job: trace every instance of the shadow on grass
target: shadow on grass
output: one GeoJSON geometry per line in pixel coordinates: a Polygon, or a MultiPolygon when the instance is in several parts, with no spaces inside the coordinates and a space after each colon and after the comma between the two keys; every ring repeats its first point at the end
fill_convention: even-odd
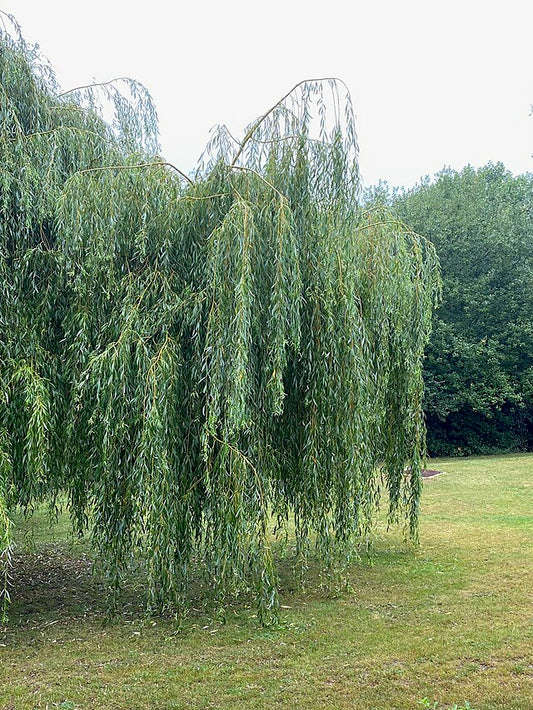
{"type": "Polygon", "coordinates": [[[59,546],[36,552],[27,552],[19,553],[14,556],[11,577],[10,595],[12,600],[9,610],[9,618],[14,622],[32,617],[36,620],[56,615],[62,618],[104,614],[106,610],[106,594],[104,586],[96,580],[92,572],[93,562],[85,553],[75,558],[59,546]]]}
{"type": "MultiPolygon", "coordinates": [[[[140,618],[148,616],[145,575],[141,564],[124,576],[123,585],[116,610],[111,613],[107,586],[100,576],[92,555],[84,544],[80,550],[65,542],[41,546],[32,550],[20,550],[13,557],[11,577],[8,627],[32,626],[39,627],[48,623],[64,623],[86,619],[104,624],[114,620],[140,618]]],[[[346,569],[327,570],[316,555],[311,553],[303,565],[292,554],[286,550],[276,556],[279,594],[282,606],[286,601],[290,604],[303,594],[306,601],[332,599],[350,592],[350,578],[356,569],[372,565],[371,557],[364,553],[346,569]]],[[[191,580],[185,602],[189,619],[197,617],[224,617],[226,613],[247,610],[254,611],[256,605],[253,581],[223,598],[218,597],[199,565],[191,580]]],[[[153,616],[176,617],[177,609],[170,609],[153,616]]]]}

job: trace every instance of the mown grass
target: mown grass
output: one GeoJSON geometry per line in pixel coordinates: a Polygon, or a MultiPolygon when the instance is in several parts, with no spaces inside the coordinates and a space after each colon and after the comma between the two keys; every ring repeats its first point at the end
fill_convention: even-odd
{"type": "Polygon", "coordinates": [[[178,631],[173,620],[143,617],[134,593],[127,600],[123,611],[113,623],[106,625],[101,588],[92,578],[85,545],[68,545],[65,519],[51,532],[41,512],[32,523],[20,523],[20,528],[35,526],[33,549],[17,560],[11,621],[0,632],[0,707],[11,710],[62,707],[83,710],[201,708],[304,708],[397,709],[417,708],[423,696],[447,709],[467,699],[476,710],[531,710],[533,706],[533,502],[533,454],[434,461],[430,465],[447,473],[424,482],[420,548],[414,550],[403,543],[401,531],[378,528],[373,556],[356,562],[348,573],[353,592],[327,593],[311,571],[302,590],[283,578],[281,623],[276,628],[260,628],[250,607],[242,601],[231,607],[223,624],[199,595],[195,609],[178,631]]]}

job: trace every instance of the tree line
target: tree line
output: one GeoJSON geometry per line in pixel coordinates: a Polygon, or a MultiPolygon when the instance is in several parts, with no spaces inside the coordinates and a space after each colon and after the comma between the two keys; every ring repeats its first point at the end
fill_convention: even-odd
{"type": "Polygon", "coordinates": [[[500,162],[475,169],[467,166],[463,171],[443,170],[431,181],[427,179],[409,191],[395,191],[382,184],[370,192],[369,201],[387,205],[414,230],[428,238],[435,246],[442,268],[443,300],[434,317],[433,330],[424,361],[425,400],[429,453],[435,455],[460,455],[529,450],[533,449],[533,174],[513,176],[500,162]]]}

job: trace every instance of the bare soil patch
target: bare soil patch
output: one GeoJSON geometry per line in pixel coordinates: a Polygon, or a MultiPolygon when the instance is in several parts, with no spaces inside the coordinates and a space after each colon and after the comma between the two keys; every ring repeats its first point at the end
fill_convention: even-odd
{"type": "Polygon", "coordinates": [[[437,470],[431,469],[423,469],[421,473],[423,478],[430,478],[441,474],[445,472],[437,470]]]}

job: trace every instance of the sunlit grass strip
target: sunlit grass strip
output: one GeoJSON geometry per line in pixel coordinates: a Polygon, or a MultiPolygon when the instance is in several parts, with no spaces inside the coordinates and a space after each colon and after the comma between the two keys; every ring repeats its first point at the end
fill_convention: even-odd
{"type": "Polygon", "coordinates": [[[33,553],[15,559],[13,600],[10,622],[0,632],[0,705],[23,710],[69,700],[78,708],[136,707],[140,710],[183,704],[195,709],[217,704],[221,708],[316,708],[333,707],[345,710],[376,708],[419,708],[418,700],[425,697],[447,709],[468,699],[477,710],[529,710],[533,706],[530,583],[533,555],[530,542],[533,517],[531,495],[533,455],[521,455],[430,461],[431,467],[448,472],[424,483],[419,547],[406,546],[398,529],[387,529],[386,519],[380,515],[372,556],[362,555],[344,574],[353,591],[340,588],[326,589],[314,563],[306,570],[303,589],[295,584],[295,576],[288,559],[280,564],[280,624],[265,630],[258,627],[251,595],[229,600],[223,624],[205,584],[192,588],[188,614],[179,630],[173,617],[146,618],[137,587],[127,590],[126,603],[113,624],[102,626],[105,612],[100,590],[80,556],[80,546],[69,538],[67,514],[50,529],[45,506],[28,521],[16,514],[17,540],[22,548],[33,530],[33,553]]]}

